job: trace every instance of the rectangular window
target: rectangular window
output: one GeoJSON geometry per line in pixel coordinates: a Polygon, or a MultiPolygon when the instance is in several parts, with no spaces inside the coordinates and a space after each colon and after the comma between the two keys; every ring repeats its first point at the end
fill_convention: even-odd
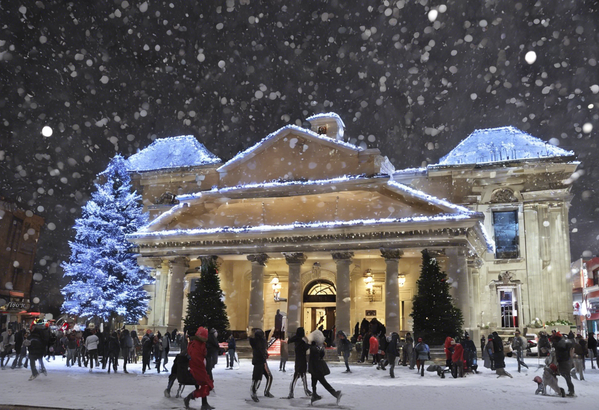
{"type": "Polygon", "coordinates": [[[496,259],[511,259],[518,258],[519,254],[518,219],[517,209],[513,211],[499,211],[493,212],[493,224],[495,236],[496,254],[496,259]]]}
{"type": "Polygon", "coordinates": [[[592,273],[593,286],[599,285],[599,269],[595,269],[592,273]]]}

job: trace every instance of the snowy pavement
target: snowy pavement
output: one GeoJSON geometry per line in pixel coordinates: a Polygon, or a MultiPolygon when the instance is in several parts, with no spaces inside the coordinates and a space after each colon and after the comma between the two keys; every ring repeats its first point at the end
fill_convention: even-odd
{"type": "MultiPolygon", "coordinates": [[[[329,363],[332,372],[327,378],[333,387],[344,392],[339,408],[356,409],[407,408],[411,409],[480,408],[487,410],[521,408],[557,409],[573,404],[580,408],[596,409],[599,404],[599,370],[586,369],[585,381],[574,380],[577,398],[535,395],[536,384],[532,380],[535,375],[542,375],[542,370],[537,370],[537,359],[527,358],[530,369],[517,374],[515,359],[506,358],[507,368],[514,378],[498,378],[493,372],[483,368],[481,373],[460,379],[447,378],[441,379],[434,373],[425,372],[424,378],[405,367],[396,367],[396,379],[390,379],[388,372],[378,371],[370,365],[353,365],[351,374],[342,373],[345,367],[340,363],[329,363]]],[[[97,368],[91,373],[82,367],[66,368],[63,359],[46,362],[47,376],[41,375],[29,382],[30,369],[7,369],[0,371],[0,409],[13,405],[24,405],[66,409],[184,409],[183,398],[175,398],[177,383],[172,390],[170,399],[164,397],[163,392],[167,385],[168,373],[157,374],[155,370],[141,374],[141,364],[128,365],[129,375],[120,372],[110,374],[97,368]]],[[[226,370],[223,357],[214,371],[215,390],[209,397],[209,403],[218,410],[246,408],[290,409],[310,407],[308,399],[303,397],[300,381],[296,387],[296,399],[285,399],[293,373],[293,362],[287,362],[287,373],[279,372],[278,359],[268,360],[274,379],[271,391],[276,398],[263,398],[264,381],[259,392],[260,403],[249,401],[249,392],[252,366],[249,359],[241,359],[240,369],[226,370]]],[[[324,398],[315,404],[314,408],[336,408],[334,398],[319,385],[318,392],[324,398]]],[[[191,401],[191,408],[200,409],[200,400],[191,401]]],[[[567,388],[564,379],[559,377],[560,387],[567,388]]],[[[185,394],[191,392],[191,387],[186,387],[185,394]]]]}

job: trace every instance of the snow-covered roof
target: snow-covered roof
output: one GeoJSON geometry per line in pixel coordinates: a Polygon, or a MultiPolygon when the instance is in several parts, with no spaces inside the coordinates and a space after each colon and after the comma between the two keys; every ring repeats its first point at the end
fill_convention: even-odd
{"type": "Polygon", "coordinates": [[[287,131],[295,131],[309,137],[315,138],[346,149],[350,149],[358,151],[363,151],[363,148],[357,146],[352,144],[331,138],[325,135],[319,134],[310,130],[291,124],[286,126],[285,126],[270,134],[254,145],[247,149],[239,153],[224,164],[217,171],[223,171],[244,158],[246,158],[265,146],[266,143],[274,139],[287,131]]]}
{"type": "Polygon", "coordinates": [[[161,169],[208,165],[222,163],[221,159],[216,156],[205,148],[193,135],[188,135],[157,139],[146,148],[128,158],[128,167],[129,171],[148,171],[161,169]]]}
{"type": "Polygon", "coordinates": [[[441,158],[437,165],[446,166],[465,164],[477,164],[510,161],[528,159],[538,159],[543,158],[573,156],[574,152],[562,149],[530,135],[512,126],[476,130],[472,133],[447,155],[441,158]]]}

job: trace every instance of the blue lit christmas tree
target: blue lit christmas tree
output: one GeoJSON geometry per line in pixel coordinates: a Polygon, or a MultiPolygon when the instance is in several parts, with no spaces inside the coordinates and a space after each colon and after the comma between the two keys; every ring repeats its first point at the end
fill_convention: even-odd
{"type": "Polygon", "coordinates": [[[61,310],[68,314],[87,317],[98,316],[105,320],[121,318],[126,322],[136,322],[146,314],[150,297],[142,286],[153,283],[148,269],[137,264],[136,255],[131,251],[134,245],[126,240],[125,235],[136,232],[147,220],[147,215],[142,212],[141,196],[132,191],[131,180],[127,172],[125,159],[117,154],[110,162],[106,170],[98,175],[96,190],[82,210],[82,216],[76,220],[74,228],[76,232],[74,240],[70,241],[71,255],[68,262],[63,262],[64,274],[71,281],[61,290],[65,300],[61,310]]]}

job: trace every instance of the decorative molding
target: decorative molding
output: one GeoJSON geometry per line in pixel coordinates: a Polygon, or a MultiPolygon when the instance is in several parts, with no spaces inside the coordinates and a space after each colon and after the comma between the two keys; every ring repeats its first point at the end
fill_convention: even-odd
{"type": "Polygon", "coordinates": [[[260,254],[253,254],[247,255],[247,259],[252,263],[256,263],[262,266],[265,266],[267,261],[269,258],[267,254],[262,253],[260,254]]]}
{"type": "Polygon", "coordinates": [[[186,257],[179,257],[172,259],[168,260],[169,271],[170,270],[171,270],[176,266],[183,266],[187,269],[190,265],[190,258],[186,257]]]}
{"type": "Polygon", "coordinates": [[[350,260],[353,258],[354,254],[353,252],[335,252],[331,253],[332,257],[335,261],[336,262],[343,260],[350,260]]]}
{"type": "Polygon", "coordinates": [[[321,269],[318,265],[318,269],[314,269],[314,267],[311,269],[302,273],[301,274],[301,290],[302,294],[308,284],[316,280],[321,279],[326,280],[332,283],[336,286],[336,273],[325,269],[321,269]]]}
{"type": "Polygon", "coordinates": [[[285,258],[288,265],[292,264],[296,264],[303,265],[307,259],[307,256],[303,253],[291,253],[283,252],[283,254],[285,258]]]}
{"type": "Polygon", "coordinates": [[[403,256],[404,252],[400,249],[396,249],[380,248],[381,255],[384,259],[389,260],[398,260],[403,256]]]}
{"type": "Polygon", "coordinates": [[[494,190],[491,196],[490,203],[507,203],[518,202],[518,198],[515,196],[514,191],[508,188],[501,188],[494,190]]]}

